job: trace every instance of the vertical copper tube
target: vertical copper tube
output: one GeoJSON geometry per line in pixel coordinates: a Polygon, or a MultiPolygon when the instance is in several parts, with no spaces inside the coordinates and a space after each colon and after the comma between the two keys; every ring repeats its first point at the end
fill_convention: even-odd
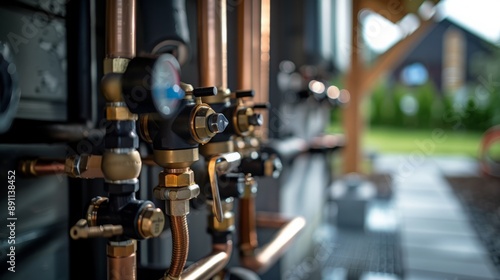
{"type": "Polygon", "coordinates": [[[240,198],[239,205],[239,246],[241,251],[245,254],[252,254],[254,250],[258,247],[257,235],[256,230],[255,199],[252,195],[251,197],[246,197],[240,198]]]}
{"type": "Polygon", "coordinates": [[[237,90],[245,90],[252,89],[256,90],[252,82],[253,71],[252,34],[252,0],[242,0],[237,9],[238,17],[238,50],[237,63],[238,67],[237,80],[237,90]]]}
{"type": "Polygon", "coordinates": [[[111,58],[133,58],[136,54],[136,44],[135,35],[136,37],[135,14],[136,0],[108,0],[106,10],[106,57],[111,58]]]}
{"type": "MultiPolygon", "coordinates": [[[[259,93],[256,96],[256,102],[263,103],[269,102],[269,82],[270,47],[270,25],[271,7],[270,0],[262,0],[260,12],[260,56],[256,59],[260,61],[260,69],[259,90],[255,90],[259,93]]],[[[263,111],[262,114],[264,122],[259,128],[259,133],[262,138],[266,140],[268,133],[268,126],[269,114],[267,111],[263,111]]]]}
{"type": "Polygon", "coordinates": [[[108,280],[136,280],[136,256],[137,255],[133,254],[127,257],[108,257],[108,280]]]}
{"type": "Polygon", "coordinates": [[[261,0],[253,0],[251,4],[251,26],[250,33],[252,50],[251,48],[252,58],[252,89],[254,89],[256,93],[254,99],[255,102],[261,102],[260,98],[260,94],[261,66],[261,9],[261,0]]]}
{"type": "Polygon", "coordinates": [[[213,86],[227,88],[227,60],[226,5],[226,0],[198,0],[197,4],[198,22],[198,35],[199,69],[199,82],[201,87],[213,86]]]}
{"type": "Polygon", "coordinates": [[[170,219],[171,223],[172,239],[173,247],[171,264],[166,277],[175,278],[179,278],[182,273],[187,260],[189,245],[189,235],[187,221],[187,216],[171,216],[170,219]]]}
{"type": "Polygon", "coordinates": [[[137,278],[136,256],[135,249],[131,252],[125,255],[119,254],[126,251],[123,248],[119,249],[120,253],[116,254],[112,253],[113,249],[109,250],[111,246],[108,245],[107,268],[107,280],[136,280],[137,278]]]}

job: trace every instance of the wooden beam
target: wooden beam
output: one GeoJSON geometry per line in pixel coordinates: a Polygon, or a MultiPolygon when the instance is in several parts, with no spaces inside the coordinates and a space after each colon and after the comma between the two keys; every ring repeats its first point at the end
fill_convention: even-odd
{"type": "Polygon", "coordinates": [[[360,46],[360,27],[358,19],[358,14],[362,7],[361,0],[352,0],[352,11],[351,26],[352,30],[351,47],[351,64],[350,75],[347,76],[346,87],[350,94],[350,100],[343,111],[343,120],[344,132],[346,140],[346,144],[343,150],[343,171],[345,174],[353,172],[361,172],[361,163],[362,157],[361,152],[362,124],[362,117],[360,108],[363,94],[360,90],[359,78],[363,73],[363,69],[360,46]]]}
{"type": "MultiPolygon", "coordinates": [[[[434,19],[430,19],[421,23],[419,27],[414,32],[397,43],[379,57],[377,59],[373,66],[368,69],[365,69],[360,81],[362,83],[361,87],[361,91],[365,92],[369,90],[381,76],[383,74],[391,69],[399,62],[405,58],[409,53],[429,30],[431,26],[435,25],[434,19]]],[[[350,72],[349,75],[353,75],[350,72]]]]}

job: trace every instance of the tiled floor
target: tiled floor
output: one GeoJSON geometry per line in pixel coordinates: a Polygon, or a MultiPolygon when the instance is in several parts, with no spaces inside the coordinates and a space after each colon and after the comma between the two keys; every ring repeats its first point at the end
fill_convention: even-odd
{"type": "Polygon", "coordinates": [[[476,162],[460,157],[432,157],[414,159],[410,156],[398,155],[391,155],[378,158],[374,164],[376,172],[383,172],[392,174],[393,181],[395,210],[398,214],[399,229],[401,237],[403,262],[406,279],[499,279],[498,273],[472,227],[465,212],[444,176],[474,176],[478,174],[478,168],[476,162]]]}
{"type": "MultiPolygon", "coordinates": [[[[418,157],[418,155],[384,155],[376,158],[374,162],[374,173],[390,174],[393,195],[391,199],[390,208],[370,207],[367,217],[368,230],[382,221],[393,228],[397,233],[400,253],[399,257],[403,268],[402,280],[439,279],[457,280],[462,279],[481,280],[500,279],[498,271],[493,264],[470,222],[468,216],[445,177],[454,176],[479,176],[479,171],[476,162],[462,157],[418,157]]],[[[330,265],[323,272],[323,279],[356,279],[347,277],[345,272],[341,268],[330,265]]],[[[371,273],[355,278],[364,280],[379,279],[394,279],[394,275],[385,275],[371,273]]],[[[333,232],[339,229],[338,225],[333,225],[333,232]]],[[[334,242],[346,242],[338,238],[334,242]]]]}

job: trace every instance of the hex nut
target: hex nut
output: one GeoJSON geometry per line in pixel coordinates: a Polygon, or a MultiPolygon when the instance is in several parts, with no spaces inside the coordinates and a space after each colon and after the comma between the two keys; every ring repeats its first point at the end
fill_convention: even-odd
{"type": "Polygon", "coordinates": [[[131,255],[135,253],[136,251],[136,243],[134,240],[133,242],[127,245],[123,246],[112,246],[108,245],[107,248],[107,255],[111,257],[126,257],[131,255]]]}
{"type": "Polygon", "coordinates": [[[124,73],[127,68],[130,59],[126,58],[105,58],[103,65],[104,67],[104,72],[105,74],[110,73],[124,73]]]}
{"type": "Polygon", "coordinates": [[[193,185],[187,187],[179,188],[167,188],[165,191],[165,197],[169,200],[189,200],[198,196],[200,192],[200,188],[197,184],[193,184],[193,185]]]}
{"type": "Polygon", "coordinates": [[[171,201],[173,200],[167,200],[165,204],[165,211],[167,215],[172,216],[184,216],[188,214],[189,214],[190,210],[189,200],[177,200],[171,201]]]}
{"type": "Polygon", "coordinates": [[[115,106],[107,106],[106,109],[106,116],[107,120],[113,121],[134,120],[134,121],[138,119],[138,117],[136,114],[132,114],[127,107],[115,106]]]}
{"type": "Polygon", "coordinates": [[[162,173],[160,174],[159,179],[159,184],[160,186],[171,187],[176,187],[189,186],[194,184],[194,173],[191,169],[187,171],[179,174],[166,173],[168,174],[162,173]]]}

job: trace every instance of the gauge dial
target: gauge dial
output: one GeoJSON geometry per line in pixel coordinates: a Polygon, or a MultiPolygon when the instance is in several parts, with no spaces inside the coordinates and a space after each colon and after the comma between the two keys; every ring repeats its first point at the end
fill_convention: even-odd
{"type": "Polygon", "coordinates": [[[152,96],[154,104],[158,113],[165,117],[167,117],[173,113],[179,103],[184,97],[185,93],[179,86],[180,82],[179,71],[180,66],[175,57],[169,54],[163,54],[158,58],[154,64],[152,75],[152,96]]]}

